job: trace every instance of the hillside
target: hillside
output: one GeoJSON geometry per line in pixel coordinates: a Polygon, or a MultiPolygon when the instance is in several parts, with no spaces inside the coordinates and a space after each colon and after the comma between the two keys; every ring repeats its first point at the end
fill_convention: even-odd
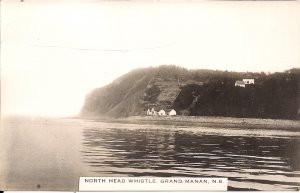
{"type": "Polygon", "coordinates": [[[98,117],[102,116],[121,117],[140,115],[145,115],[145,111],[153,107],[157,110],[164,109],[166,110],[175,109],[179,115],[203,116],[217,116],[240,117],[263,118],[286,119],[299,119],[300,101],[300,69],[293,69],[278,73],[268,74],[262,73],[217,71],[209,70],[189,70],[172,65],[165,65],[155,68],[146,68],[133,70],[117,79],[110,84],[104,87],[95,89],[87,95],[85,103],[81,111],[81,116],[86,117],[98,117]],[[235,81],[244,78],[251,78],[255,79],[255,85],[248,85],[244,88],[235,86],[235,81]]]}

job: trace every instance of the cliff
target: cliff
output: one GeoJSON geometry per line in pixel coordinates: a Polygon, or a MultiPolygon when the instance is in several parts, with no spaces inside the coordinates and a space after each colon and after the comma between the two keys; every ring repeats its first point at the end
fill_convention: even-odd
{"type": "Polygon", "coordinates": [[[284,72],[271,74],[244,72],[236,72],[205,70],[189,70],[172,65],[166,65],[155,68],[146,68],[133,70],[117,79],[110,84],[104,87],[95,89],[87,95],[85,103],[80,114],[84,117],[98,117],[102,116],[121,117],[140,115],[145,115],[145,111],[153,107],[157,110],[164,109],[166,110],[175,109],[179,115],[206,116],[250,117],[255,118],[294,119],[299,119],[300,93],[300,69],[292,69],[284,72]],[[251,78],[255,79],[255,85],[248,85],[244,88],[235,86],[235,81],[244,78],[251,78]]]}

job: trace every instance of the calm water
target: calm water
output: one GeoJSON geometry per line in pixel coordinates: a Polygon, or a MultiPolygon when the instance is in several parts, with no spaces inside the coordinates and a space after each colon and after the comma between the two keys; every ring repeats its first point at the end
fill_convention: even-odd
{"type": "Polygon", "coordinates": [[[174,125],[150,125],[128,124],[96,122],[83,120],[35,120],[10,121],[2,122],[1,126],[0,145],[5,151],[0,152],[0,187],[5,190],[78,190],[78,176],[153,176],[166,177],[170,176],[195,177],[229,177],[229,190],[253,189],[251,190],[296,190],[300,185],[300,131],[266,130],[262,128],[258,130],[236,129],[220,129],[201,127],[182,127],[174,125]]]}
{"type": "Polygon", "coordinates": [[[151,127],[135,125],[134,128],[90,128],[83,131],[83,143],[84,149],[82,153],[84,157],[84,162],[89,165],[91,170],[102,175],[149,176],[165,176],[216,177],[228,177],[230,181],[230,189],[238,189],[249,188],[259,190],[271,189],[276,190],[295,190],[300,185],[299,181],[300,177],[300,136],[294,136],[285,137],[271,136],[269,137],[239,136],[238,129],[236,135],[223,136],[211,134],[210,129],[200,128],[197,132],[197,128],[166,128],[162,126],[151,127]]]}

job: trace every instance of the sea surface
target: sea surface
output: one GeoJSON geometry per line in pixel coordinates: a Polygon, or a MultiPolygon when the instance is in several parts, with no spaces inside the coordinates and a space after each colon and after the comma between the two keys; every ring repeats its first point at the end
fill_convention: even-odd
{"type": "Polygon", "coordinates": [[[235,128],[217,128],[197,126],[191,126],[148,124],[115,123],[78,119],[51,119],[33,117],[29,118],[7,118],[1,120],[0,141],[0,190],[61,190],[74,191],[78,190],[78,181],[80,176],[116,176],[197,177],[225,177],[229,179],[229,190],[297,190],[300,186],[300,130],[282,130],[235,128]]]}

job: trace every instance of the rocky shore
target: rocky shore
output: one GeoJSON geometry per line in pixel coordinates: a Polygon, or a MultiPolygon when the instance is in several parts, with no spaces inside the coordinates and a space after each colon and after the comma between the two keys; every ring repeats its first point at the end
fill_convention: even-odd
{"type": "Polygon", "coordinates": [[[158,124],[165,125],[188,126],[198,126],[220,128],[235,128],[256,129],[279,129],[300,131],[300,120],[290,120],[268,119],[244,118],[220,117],[195,116],[132,116],[132,117],[116,119],[111,121],[142,124],[158,124]]]}

